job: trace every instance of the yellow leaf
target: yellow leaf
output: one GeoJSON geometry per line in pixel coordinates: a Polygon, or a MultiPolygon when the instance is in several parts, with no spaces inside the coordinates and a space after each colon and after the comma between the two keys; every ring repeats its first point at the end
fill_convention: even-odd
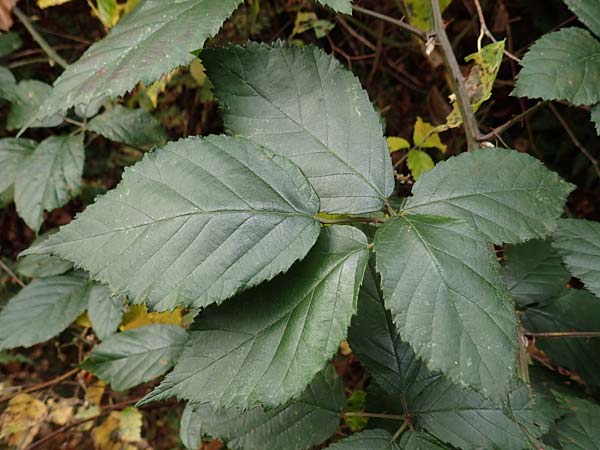
{"type": "Polygon", "coordinates": [[[444,153],[447,149],[447,146],[442,143],[436,126],[424,121],[421,117],[417,117],[413,132],[413,141],[416,148],[436,148],[440,150],[444,153]]]}
{"type": "MultiPolygon", "coordinates": [[[[91,432],[94,443],[97,450],[135,450],[136,446],[130,444],[125,441],[122,434],[123,412],[115,411],[113,410],[102,424],[95,428],[91,432]]],[[[141,425],[141,416],[140,418],[140,427],[141,425]]]]}
{"type": "Polygon", "coordinates": [[[98,381],[86,387],[85,392],[86,399],[89,403],[93,405],[100,406],[101,402],[105,389],[105,383],[99,379],[98,381]]]}
{"type": "Polygon", "coordinates": [[[0,439],[3,439],[10,446],[25,448],[31,443],[38,432],[46,414],[46,406],[43,402],[28,394],[23,393],[17,395],[10,400],[7,408],[0,418],[0,439]]]}
{"type": "Polygon", "coordinates": [[[192,76],[199,86],[203,86],[205,84],[207,77],[205,72],[205,68],[202,62],[199,58],[195,58],[192,62],[189,67],[190,72],[192,76]]]}
{"type": "Polygon", "coordinates": [[[401,137],[391,136],[387,138],[387,141],[390,153],[392,153],[402,149],[405,149],[410,148],[410,143],[405,139],[401,137]]]}
{"type": "Polygon", "coordinates": [[[56,6],[72,1],[70,0],[37,0],[37,5],[42,9],[48,8],[49,7],[56,6]]]}
{"type": "Polygon", "coordinates": [[[352,350],[349,344],[346,340],[343,340],[340,344],[340,354],[344,356],[348,356],[348,355],[352,354],[352,350]]]}
{"type": "MultiPolygon", "coordinates": [[[[430,31],[431,27],[430,23],[431,11],[430,0],[404,0],[405,5],[410,24],[424,31],[430,31]]],[[[443,12],[450,4],[452,0],[439,0],[440,6],[440,10],[443,12]]]]}
{"type": "Polygon", "coordinates": [[[136,407],[128,407],[120,412],[120,437],[123,442],[135,442],[141,440],[142,420],[142,414],[136,407]]]}
{"type": "Polygon", "coordinates": [[[74,404],[76,401],[76,399],[61,399],[57,402],[50,398],[47,403],[50,412],[48,417],[49,421],[57,425],[64,425],[70,421],[73,416],[74,410],[74,404]]]}
{"type": "Polygon", "coordinates": [[[434,168],[435,167],[435,163],[427,153],[421,150],[415,149],[411,149],[408,154],[407,161],[407,165],[415,181],[419,179],[422,174],[434,168]]]}
{"type": "Polygon", "coordinates": [[[80,326],[85,328],[87,327],[91,327],[92,325],[86,311],[79,316],[77,318],[75,321],[76,324],[80,326]]]}
{"type": "MultiPolygon", "coordinates": [[[[87,406],[83,406],[77,409],[77,411],[74,417],[79,420],[85,419],[89,419],[96,416],[100,413],[100,408],[96,405],[91,405],[87,406]]],[[[93,421],[92,420],[81,423],[77,428],[78,430],[83,431],[89,431],[93,425],[93,421]]]]}
{"type": "Polygon", "coordinates": [[[120,327],[121,331],[130,330],[152,324],[169,324],[181,326],[182,322],[182,312],[180,307],[170,312],[148,312],[146,305],[130,305],[128,311],[124,314],[122,323],[120,327]]]}

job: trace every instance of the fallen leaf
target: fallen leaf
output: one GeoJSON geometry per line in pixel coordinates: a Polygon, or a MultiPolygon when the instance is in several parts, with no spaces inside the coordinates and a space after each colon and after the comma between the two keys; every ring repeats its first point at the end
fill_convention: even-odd
{"type": "Polygon", "coordinates": [[[8,31],[13,25],[12,12],[18,0],[0,0],[0,30],[4,31],[8,31]]]}
{"type": "Polygon", "coordinates": [[[7,408],[0,418],[0,439],[2,439],[10,446],[25,448],[31,443],[38,432],[47,412],[46,406],[43,402],[28,394],[24,393],[17,395],[10,400],[7,408]]]}

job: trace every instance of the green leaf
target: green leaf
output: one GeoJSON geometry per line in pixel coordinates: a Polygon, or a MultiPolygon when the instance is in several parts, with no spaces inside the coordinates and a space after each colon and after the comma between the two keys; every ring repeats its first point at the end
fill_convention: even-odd
{"type": "Polygon", "coordinates": [[[516,316],[511,298],[500,276],[500,268],[495,258],[477,232],[466,223],[455,219],[420,215],[410,216],[391,217],[378,231],[374,243],[377,260],[377,271],[381,274],[383,295],[402,338],[411,344],[419,356],[425,360],[431,369],[441,371],[457,382],[474,387],[491,397],[500,398],[509,391],[511,377],[515,371],[517,347],[516,316]]]}
{"type": "Polygon", "coordinates": [[[597,134],[598,135],[600,136],[600,103],[592,107],[591,112],[591,120],[594,122],[597,134]]]}
{"type": "Polygon", "coordinates": [[[325,6],[327,6],[338,12],[351,15],[352,13],[352,0],[316,0],[320,3],[325,6]]]}
{"type": "Polygon", "coordinates": [[[440,163],[431,171],[423,175],[413,187],[412,196],[406,202],[405,209],[418,214],[432,214],[467,220],[490,241],[497,244],[522,242],[534,238],[542,238],[554,230],[556,226],[556,220],[562,213],[565,200],[574,187],[560,178],[557,174],[546,169],[537,159],[517,151],[501,149],[484,149],[462,154],[440,163]]]}
{"type": "Polygon", "coordinates": [[[566,100],[575,105],[592,105],[600,102],[600,42],[586,30],[574,27],[562,29],[545,35],[534,43],[521,61],[522,68],[518,76],[513,95],[531,98],[541,98],[545,100],[566,100]]]}
{"type": "Polygon", "coordinates": [[[31,155],[37,145],[36,141],[25,139],[5,138],[0,140],[0,192],[3,192],[13,185],[18,170],[31,155]]]}
{"type": "Polygon", "coordinates": [[[180,354],[187,340],[187,333],[181,328],[174,325],[149,325],[135,329],[113,334],[96,347],[85,361],[81,364],[82,368],[92,373],[102,380],[110,384],[112,389],[119,391],[124,391],[132,387],[160,376],[173,366],[180,354]]]}
{"type": "Polygon", "coordinates": [[[330,450],[401,450],[401,448],[396,442],[392,442],[392,436],[387,431],[379,429],[373,429],[353,434],[350,436],[327,447],[330,450]]]}
{"type": "Polygon", "coordinates": [[[553,246],[563,258],[564,263],[570,272],[581,280],[590,291],[600,298],[600,223],[592,221],[575,219],[561,219],[557,230],[554,236],[554,241],[553,246]]]}
{"type": "Polygon", "coordinates": [[[298,47],[279,42],[270,46],[250,42],[245,48],[237,46],[203,51],[202,58],[218,98],[226,128],[233,134],[245,136],[290,159],[300,167],[315,189],[321,201],[321,210],[330,213],[362,213],[381,209],[385,198],[392,194],[394,183],[390,156],[377,114],[358,80],[332,56],[313,46],[298,47]]]}
{"type": "MultiPolygon", "coordinates": [[[[29,255],[19,258],[16,269],[19,274],[31,278],[42,278],[52,276],[60,275],[73,269],[73,265],[70,261],[65,261],[56,256],[44,254],[45,255],[29,255]]],[[[43,242],[54,233],[49,232],[39,237],[33,242],[32,246],[41,244],[43,242]]]]}
{"type": "Polygon", "coordinates": [[[100,340],[104,340],[116,332],[121,322],[124,308],[124,302],[122,297],[110,296],[107,287],[99,284],[97,289],[94,293],[95,295],[90,296],[88,307],[88,316],[92,324],[92,328],[100,340]]]}
{"type": "Polygon", "coordinates": [[[324,229],[317,243],[304,260],[295,265],[288,273],[241,295],[218,308],[212,308],[199,316],[193,324],[189,342],[175,368],[155,390],[143,399],[142,404],[175,396],[193,402],[205,402],[217,409],[225,407],[247,408],[256,405],[262,405],[269,408],[278,406],[300,396],[310,381],[325,365],[345,338],[351,318],[355,312],[358,291],[364,272],[367,256],[367,241],[363,233],[353,227],[333,226],[324,229]]]}
{"type": "Polygon", "coordinates": [[[22,40],[18,34],[14,32],[8,32],[0,34],[0,57],[3,57],[9,55],[20,48],[22,45],[22,40]]]}
{"type": "MultiPolygon", "coordinates": [[[[553,332],[570,331],[595,332],[600,331],[600,301],[592,294],[586,290],[565,288],[561,296],[548,300],[539,306],[526,309],[521,316],[523,324],[528,331],[535,332],[553,332]]],[[[600,352],[600,340],[584,338],[538,338],[535,345],[542,350],[556,363],[577,373],[590,384],[600,387],[600,362],[597,357],[600,352]]]]}
{"type": "Polygon", "coordinates": [[[163,144],[167,141],[167,136],[165,130],[157,119],[151,114],[141,109],[129,109],[117,104],[115,107],[93,118],[89,123],[87,127],[89,130],[101,135],[113,141],[122,143],[140,148],[146,148],[163,144]]]}
{"type": "Polygon", "coordinates": [[[554,429],[563,450],[596,450],[600,449],[600,427],[597,426],[600,421],[600,406],[596,403],[570,396],[567,400],[567,404],[573,413],[568,415],[563,419],[559,421],[554,429]]]}
{"type": "Polygon", "coordinates": [[[586,25],[589,29],[599,37],[600,37],[600,3],[596,0],[564,0],[565,3],[573,13],[577,15],[580,21],[586,25]]]}
{"type": "Polygon", "coordinates": [[[89,283],[86,275],[75,273],[72,274],[35,280],[20,291],[7,305],[0,313],[0,350],[22,346],[27,347],[47,340],[59,334],[85,310],[93,284],[89,283]]]}
{"type": "Polygon", "coordinates": [[[200,423],[204,432],[214,438],[220,438],[230,450],[305,450],[321,443],[334,434],[340,423],[340,415],[345,405],[344,387],[342,381],[335,373],[333,368],[330,364],[325,370],[316,375],[301,397],[296,401],[280,407],[266,411],[259,406],[243,412],[235,409],[214,410],[207,404],[195,406],[195,420],[200,423]]]}
{"type": "Polygon", "coordinates": [[[76,63],[70,65],[56,81],[52,95],[41,105],[36,117],[41,118],[50,116],[58,112],[65,112],[73,106],[87,105],[105,96],[116,98],[130,91],[140,82],[149,85],[158,80],[165,74],[180,66],[189,64],[193,59],[192,51],[202,47],[206,39],[213,36],[241,2],[240,0],[146,0],[119,22],[108,34],[105,38],[93,44],[76,63]]]}
{"type": "Polygon", "coordinates": [[[11,109],[7,119],[6,128],[9,130],[19,129],[27,124],[32,127],[54,127],[60,125],[63,121],[64,117],[61,113],[51,115],[40,120],[31,120],[42,103],[49,97],[52,91],[52,86],[37,80],[25,80],[9,88],[5,88],[2,92],[4,97],[11,102],[11,109]]]}
{"type": "Polygon", "coordinates": [[[526,243],[511,247],[504,253],[504,280],[517,304],[521,306],[525,306],[543,302],[560,294],[571,277],[562,265],[562,260],[548,241],[533,240],[526,243]]]}
{"type": "Polygon", "coordinates": [[[424,432],[407,432],[402,435],[400,443],[401,448],[404,450],[451,450],[451,449],[433,437],[424,432]]]}
{"type": "MultiPolygon", "coordinates": [[[[31,229],[37,232],[42,224],[44,211],[50,211],[64,205],[78,193],[82,175],[85,155],[82,135],[76,136],[51,136],[40,143],[32,154],[20,167],[15,179],[15,202],[17,211],[19,215],[31,229]]],[[[47,241],[51,241],[56,235],[47,241]]]]}
{"type": "Polygon", "coordinates": [[[379,288],[379,277],[375,269],[375,261],[372,257],[368,265],[360,292],[357,315],[353,318],[348,337],[349,343],[354,353],[378,384],[391,396],[398,396],[406,392],[422,371],[423,364],[416,356],[409,344],[401,341],[389,312],[385,309],[383,297],[379,288]]]}
{"type": "MultiPolygon", "coordinates": [[[[432,15],[430,1],[426,0],[405,0],[404,3],[406,5],[407,13],[410,23],[420,29],[427,32],[431,30],[431,26],[430,19],[432,15]]],[[[452,0],[439,0],[440,8],[442,12],[449,6],[452,0]]]]}
{"type": "Polygon", "coordinates": [[[416,149],[412,149],[408,152],[407,159],[407,163],[408,167],[412,174],[415,181],[419,179],[422,174],[427,172],[431,170],[435,167],[435,163],[427,153],[421,150],[416,149]]]}
{"type": "Polygon", "coordinates": [[[314,217],[318,210],[318,198],[298,168],[286,159],[274,155],[247,140],[221,136],[213,136],[206,138],[191,138],[168,144],[162,149],[146,155],[142,161],[125,171],[122,182],[41,246],[28,249],[25,253],[53,253],[72,261],[91,273],[94,278],[110,285],[114,295],[128,294],[133,303],[145,302],[157,309],[168,310],[179,304],[200,307],[224,300],[238,291],[260,283],[289,268],[295,260],[303,258],[318,237],[319,223],[314,217]]]}
{"type": "Polygon", "coordinates": [[[200,448],[202,441],[203,428],[199,416],[195,411],[193,405],[188,402],[185,406],[180,419],[179,433],[179,437],[182,443],[187,450],[197,450],[200,448]]]}

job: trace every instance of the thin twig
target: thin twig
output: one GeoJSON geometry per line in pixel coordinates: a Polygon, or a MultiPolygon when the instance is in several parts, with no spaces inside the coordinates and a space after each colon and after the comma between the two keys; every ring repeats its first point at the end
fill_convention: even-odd
{"type": "Polygon", "coordinates": [[[525,335],[536,338],[600,338],[600,332],[590,332],[568,331],[556,332],[541,332],[537,333],[531,332],[525,332],[525,335]]]}
{"type": "Polygon", "coordinates": [[[441,51],[447,69],[450,73],[450,79],[452,90],[456,97],[456,101],[458,105],[462,118],[467,142],[468,150],[472,150],[480,147],[477,139],[480,134],[479,128],[473,112],[468,94],[464,82],[463,76],[457,61],[450,42],[446,33],[438,0],[431,0],[431,5],[434,21],[434,30],[436,38],[441,47],[441,51]]]}
{"type": "Polygon", "coordinates": [[[12,279],[24,289],[25,285],[22,280],[20,280],[16,274],[15,274],[4,262],[0,257],[0,268],[6,272],[12,279]]]}
{"type": "Polygon", "coordinates": [[[540,102],[512,118],[505,123],[495,128],[488,133],[480,135],[478,138],[479,141],[486,141],[492,139],[497,136],[503,133],[516,124],[520,122],[525,118],[547,104],[546,100],[540,102]]]}
{"type": "Polygon", "coordinates": [[[0,399],[0,403],[7,401],[20,394],[27,393],[35,392],[43,389],[60,383],[73,375],[81,370],[80,368],[75,368],[51,380],[46,381],[16,392],[8,396],[4,397],[0,399]]]}
{"type": "Polygon", "coordinates": [[[571,129],[566,121],[553,104],[549,103],[548,105],[551,110],[573,143],[587,158],[591,162],[594,169],[598,177],[600,177],[600,169],[598,161],[590,152],[579,140],[575,135],[571,129]]]}
{"type": "Polygon", "coordinates": [[[59,65],[65,69],[68,67],[68,63],[57,53],[37,31],[25,13],[15,6],[13,12],[17,18],[21,21],[32,37],[40,46],[48,56],[50,60],[55,62],[59,65]]]}
{"type": "Polygon", "coordinates": [[[409,24],[401,19],[396,19],[380,13],[354,5],[351,7],[356,11],[387,22],[395,25],[413,34],[422,40],[426,42],[428,38],[428,34],[422,30],[409,24]]]}
{"type": "MultiPolygon", "coordinates": [[[[481,50],[481,41],[484,35],[488,37],[492,42],[496,43],[498,41],[491,32],[487,26],[481,5],[480,4],[479,0],[474,0],[475,6],[477,10],[478,15],[480,24],[480,34],[478,38],[478,50],[481,50]]],[[[519,58],[510,52],[504,49],[504,55],[516,62],[520,62],[520,58],[519,58]]]]}
{"type": "Polygon", "coordinates": [[[405,430],[408,427],[409,423],[406,419],[404,422],[394,434],[390,440],[390,443],[395,442],[398,438],[405,430]]]}
{"type": "Polygon", "coordinates": [[[365,45],[365,46],[374,51],[376,50],[376,46],[363,36],[354,30],[348,23],[341,14],[336,18],[339,23],[355,38],[365,45]]]}

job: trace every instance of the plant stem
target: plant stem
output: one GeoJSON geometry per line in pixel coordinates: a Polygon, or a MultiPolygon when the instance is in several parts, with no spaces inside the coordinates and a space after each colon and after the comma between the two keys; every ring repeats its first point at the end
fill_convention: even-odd
{"type": "Polygon", "coordinates": [[[0,259],[0,268],[6,272],[10,277],[14,279],[17,284],[19,284],[22,288],[26,287],[22,280],[20,280],[16,274],[7,266],[1,258],[0,259]]]}
{"type": "Polygon", "coordinates": [[[390,440],[390,442],[395,442],[398,438],[405,430],[408,426],[409,422],[405,420],[404,422],[394,434],[390,440]]]}
{"type": "Polygon", "coordinates": [[[385,222],[385,218],[362,217],[350,217],[338,219],[329,219],[317,216],[318,221],[322,224],[328,225],[343,224],[350,224],[358,222],[365,223],[381,223],[385,222]]]}
{"type": "Polygon", "coordinates": [[[405,421],[406,417],[403,415],[392,414],[378,413],[369,413],[360,411],[358,412],[348,412],[342,413],[343,416],[348,417],[363,417],[376,418],[392,420],[398,420],[405,421]]]}
{"type": "Polygon", "coordinates": [[[458,105],[462,118],[467,142],[468,150],[473,150],[480,147],[477,139],[480,133],[470,102],[469,96],[465,86],[463,76],[457,61],[450,42],[446,33],[438,0],[432,0],[430,1],[434,22],[434,31],[436,39],[441,47],[441,51],[446,67],[449,72],[449,77],[452,90],[456,97],[456,101],[458,105]]]}
{"type": "Polygon", "coordinates": [[[521,121],[526,117],[531,114],[535,112],[539,109],[548,104],[548,101],[542,101],[522,112],[505,123],[495,128],[488,133],[480,135],[478,138],[479,141],[486,141],[494,138],[503,133],[513,126],[521,121]]]}
{"type": "Polygon", "coordinates": [[[65,69],[68,67],[68,63],[57,53],[37,31],[34,27],[30,20],[24,12],[19,8],[15,6],[13,12],[17,18],[21,21],[32,37],[40,46],[48,56],[50,60],[55,62],[63,68],[65,69]]]}
{"type": "MultiPolygon", "coordinates": [[[[498,41],[491,32],[487,26],[481,5],[479,0],[474,0],[475,7],[476,7],[479,19],[480,25],[480,34],[478,38],[478,50],[481,50],[481,41],[484,35],[488,37],[492,42],[496,43],[498,41]]],[[[503,50],[504,55],[516,62],[522,61],[518,57],[506,50],[503,50]]]]}
{"type": "Polygon", "coordinates": [[[409,24],[403,20],[396,19],[380,13],[354,5],[352,7],[354,10],[370,16],[387,22],[395,25],[413,34],[422,40],[426,42],[428,38],[428,34],[422,30],[409,24]]]}
{"type": "Polygon", "coordinates": [[[539,338],[600,338],[600,332],[590,332],[568,331],[555,332],[538,332],[540,333],[526,332],[525,334],[532,337],[539,338]]]}

